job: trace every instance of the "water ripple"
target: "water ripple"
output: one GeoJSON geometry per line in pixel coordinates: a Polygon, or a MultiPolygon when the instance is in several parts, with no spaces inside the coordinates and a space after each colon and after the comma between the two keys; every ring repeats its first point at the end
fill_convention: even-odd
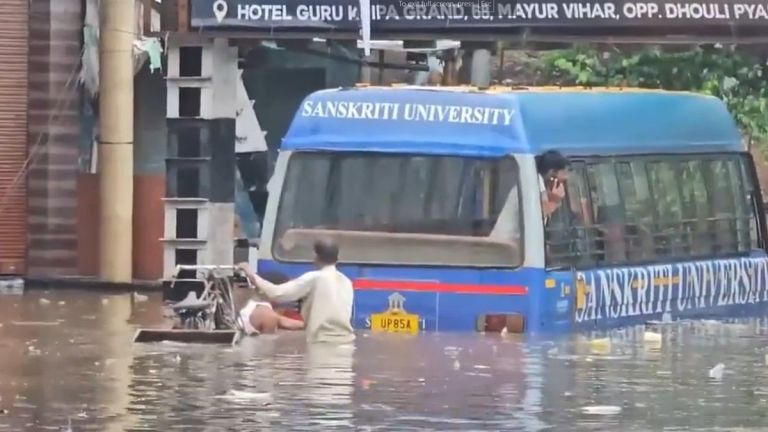
{"type": "Polygon", "coordinates": [[[72,291],[28,294],[0,301],[0,431],[58,431],[70,419],[74,431],[223,430],[359,431],[602,430],[641,431],[768,430],[768,320],[694,321],[653,326],[653,345],[644,339],[645,327],[531,342],[510,335],[432,334],[414,338],[362,334],[354,347],[307,347],[301,334],[287,333],[272,337],[248,338],[238,347],[165,343],[135,346],[130,342],[137,326],[165,327],[158,296],[134,305],[128,296],[111,296],[72,291]],[[707,372],[720,362],[726,366],[721,380],[710,380],[707,372]]]}

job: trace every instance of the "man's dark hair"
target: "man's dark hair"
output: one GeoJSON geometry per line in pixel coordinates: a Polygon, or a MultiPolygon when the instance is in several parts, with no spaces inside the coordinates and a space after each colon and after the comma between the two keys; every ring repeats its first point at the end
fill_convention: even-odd
{"type": "Polygon", "coordinates": [[[535,157],[538,174],[543,175],[551,171],[559,171],[568,168],[570,161],[558,151],[554,150],[549,150],[535,157]]]}
{"type": "Polygon", "coordinates": [[[314,253],[318,262],[324,264],[334,264],[338,261],[339,249],[337,244],[331,239],[323,238],[325,239],[319,239],[314,242],[314,253]]]}

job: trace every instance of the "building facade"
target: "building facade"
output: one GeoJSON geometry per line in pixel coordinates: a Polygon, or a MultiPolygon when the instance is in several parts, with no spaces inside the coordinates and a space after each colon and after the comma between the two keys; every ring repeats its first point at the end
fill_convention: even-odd
{"type": "MultiPolygon", "coordinates": [[[[0,76],[0,275],[20,275],[36,278],[76,276],[96,276],[98,269],[98,179],[94,141],[98,136],[97,100],[81,86],[82,59],[86,45],[83,36],[90,30],[85,26],[86,8],[96,3],[79,0],[7,0],[0,2],[0,62],[3,72],[0,76]]],[[[164,145],[164,105],[137,104],[136,113],[135,182],[134,192],[139,203],[134,210],[134,224],[142,228],[134,230],[134,274],[137,279],[159,279],[162,271],[162,198],[165,194],[164,155],[152,149],[164,145]]],[[[161,71],[149,72],[145,67],[136,77],[136,96],[164,100],[165,87],[161,71]]]]}

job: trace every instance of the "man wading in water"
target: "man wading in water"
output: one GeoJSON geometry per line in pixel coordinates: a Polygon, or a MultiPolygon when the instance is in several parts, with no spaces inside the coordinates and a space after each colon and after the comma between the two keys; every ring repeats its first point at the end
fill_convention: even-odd
{"type": "Polygon", "coordinates": [[[276,303],[301,301],[301,314],[304,320],[307,340],[311,342],[350,342],[354,340],[354,334],[351,324],[351,319],[354,293],[351,281],[336,268],[339,250],[337,245],[329,240],[318,240],[314,244],[316,270],[308,272],[296,279],[280,284],[273,284],[251,271],[248,263],[242,263],[237,266],[243,270],[252,285],[270,300],[276,303]]]}

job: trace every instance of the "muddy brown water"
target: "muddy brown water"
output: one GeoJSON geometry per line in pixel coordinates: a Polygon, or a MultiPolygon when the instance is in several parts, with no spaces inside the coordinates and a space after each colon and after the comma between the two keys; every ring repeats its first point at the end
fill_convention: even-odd
{"type": "Polygon", "coordinates": [[[360,333],[354,349],[324,346],[307,347],[301,334],[292,333],[248,338],[239,347],[168,344],[133,345],[131,341],[137,327],[164,326],[159,294],[134,304],[130,295],[108,295],[78,291],[31,291],[22,296],[0,296],[0,431],[65,431],[70,424],[73,431],[328,431],[332,430],[387,431],[506,430],[541,431],[768,430],[768,320],[756,319],[727,323],[708,321],[678,323],[660,327],[661,341],[645,341],[643,328],[621,329],[594,343],[588,335],[573,335],[550,340],[526,340],[512,336],[469,334],[425,334],[417,337],[360,333]],[[721,379],[710,379],[707,372],[720,362],[726,365],[721,379]]]}

